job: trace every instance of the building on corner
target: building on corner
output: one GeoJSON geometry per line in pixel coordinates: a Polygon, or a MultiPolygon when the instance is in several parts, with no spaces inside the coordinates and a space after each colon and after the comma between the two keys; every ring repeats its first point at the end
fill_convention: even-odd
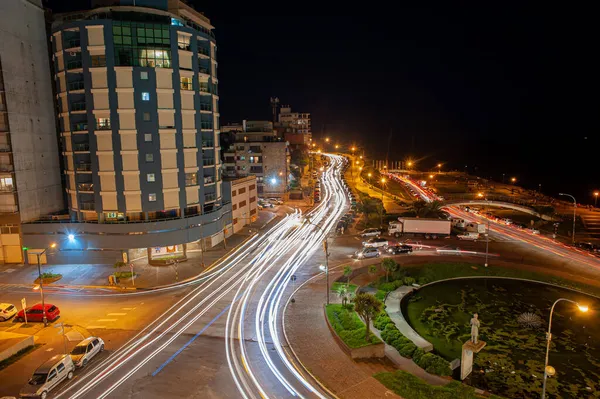
{"type": "Polygon", "coordinates": [[[258,217],[257,194],[257,181],[256,176],[249,176],[241,178],[228,180],[224,180],[224,189],[231,193],[232,215],[233,232],[237,233],[241,231],[243,227],[256,221],[258,217]]]}

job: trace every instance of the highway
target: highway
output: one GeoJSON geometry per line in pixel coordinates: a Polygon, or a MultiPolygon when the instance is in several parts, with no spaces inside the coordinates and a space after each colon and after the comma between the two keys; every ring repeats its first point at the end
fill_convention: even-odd
{"type": "MultiPolygon", "coordinates": [[[[448,206],[444,208],[454,217],[485,224],[489,223],[490,238],[499,237],[512,240],[526,244],[549,255],[555,255],[569,260],[581,267],[590,267],[600,271],[600,260],[591,254],[564,244],[544,236],[533,234],[526,230],[520,229],[514,226],[505,224],[478,214],[462,210],[458,207],[452,206],[448,206]]],[[[412,180],[400,175],[391,173],[387,176],[409,185],[423,200],[430,202],[439,198],[434,194],[427,190],[425,190],[412,180]]]]}

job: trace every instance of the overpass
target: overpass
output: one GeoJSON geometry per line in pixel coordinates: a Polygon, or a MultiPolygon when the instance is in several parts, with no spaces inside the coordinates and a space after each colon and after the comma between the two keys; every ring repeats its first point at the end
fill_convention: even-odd
{"type": "Polygon", "coordinates": [[[445,206],[474,206],[497,207],[516,210],[533,215],[547,221],[555,221],[559,219],[550,215],[545,215],[540,213],[523,201],[508,197],[500,197],[496,199],[477,199],[455,198],[444,199],[443,202],[445,206]]]}

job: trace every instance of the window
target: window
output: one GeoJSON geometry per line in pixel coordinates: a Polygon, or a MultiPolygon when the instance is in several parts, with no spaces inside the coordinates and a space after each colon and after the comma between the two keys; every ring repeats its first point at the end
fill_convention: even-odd
{"type": "Polygon", "coordinates": [[[97,129],[100,130],[109,130],[111,127],[110,118],[97,118],[96,123],[97,121],[97,129]]]}
{"type": "Polygon", "coordinates": [[[249,203],[250,202],[251,203],[256,201],[256,197],[250,197],[249,203]]]}
{"type": "Polygon", "coordinates": [[[185,176],[186,186],[191,186],[196,185],[198,184],[197,177],[197,173],[186,173],[185,176]]]}
{"type": "Polygon", "coordinates": [[[13,181],[12,177],[2,177],[4,178],[0,178],[0,191],[12,191],[13,189],[13,181]]]}
{"type": "Polygon", "coordinates": [[[144,112],[143,115],[143,121],[148,121],[152,120],[150,118],[150,113],[146,112],[144,112]]]}
{"type": "Polygon", "coordinates": [[[146,162],[150,163],[154,161],[153,156],[153,154],[151,153],[147,153],[145,156],[145,158],[146,162]]]}
{"type": "Polygon", "coordinates": [[[155,182],[155,175],[154,173],[151,173],[147,174],[147,182],[155,182]]]}
{"type": "Polygon", "coordinates": [[[239,208],[243,207],[247,205],[247,203],[244,199],[244,201],[241,201],[238,206],[239,206],[239,208]]]}
{"type": "Polygon", "coordinates": [[[149,196],[149,202],[156,202],[156,194],[154,193],[150,193],[149,196]]]}
{"type": "Polygon", "coordinates": [[[233,211],[237,210],[237,204],[233,204],[232,206],[232,210],[235,210],[233,211]]]}
{"type": "Polygon", "coordinates": [[[91,66],[94,67],[105,67],[106,65],[106,56],[104,55],[92,55],[91,58],[91,66]]]}
{"type": "Polygon", "coordinates": [[[149,92],[142,92],[142,101],[150,101],[150,96],[149,92]]]}
{"type": "Polygon", "coordinates": [[[171,62],[169,22],[165,20],[163,24],[129,21],[113,21],[113,32],[115,60],[115,65],[120,66],[136,66],[159,67],[170,68],[171,62]]]}
{"type": "Polygon", "coordinates": [[[182,90],[193,90],[192,82],[192,78],[190,77],[180,77],[180,86],[182,90]]]}
{"type": "Polygon", "coordinates": [[[233,223],[234,225],[238,223],[238,218],[234,218],[233,221],[233,223]]]}
{"type": "Polygon", "coordinates": [[[244,188],[240,188],[239,190],[239,194],[244,194],[246,191],[246,189],[244,188]]]}
{"type": "Polygon", "coordinates": [[[154,141],[152,139],[152,134],[150,133],[145,133],[144,136],[144,141],[146,142],[150,142],[154,141]]]}
{"type": "Polygon", "coordinates": [[[143,80],[148,80],[148,72],[146,71],[141,71],[140,74],[140,78],[143,80]]]}
{"type": "Polygon", "coordinates": [[[64,371],[65,367],[63,363],[60,363],[57,367],[57,371],[60,373],[64,371]]]}
{"type": "Polygon", "coordinates": [[[237,195],[237,191],[235,190],[233,190],[232,193],[232,197],[235,197],[237,195]]]}
{"type": "Polygon", "coordinates": [[[191,37],[187,35],[180,33],[178,33],[178,47],[181,49],[189,51],[190,49],[190,43],[191,37]]]}
{"type": "Polygon", "coordinates": [[[253,184],[249,186],[249,190],[253,190],[256,189],[256,185],[254,184],[253,184]]]}

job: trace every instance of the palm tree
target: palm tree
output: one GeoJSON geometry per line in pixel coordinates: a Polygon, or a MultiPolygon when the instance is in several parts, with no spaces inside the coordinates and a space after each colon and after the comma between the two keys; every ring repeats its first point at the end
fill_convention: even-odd
{"type": "Polygon", "coordinates": [[[386,282],[389,282],[389,273],[392,272],[396,271],[399,265],[392,259],[391,258],[387,258],[382,261],[381,265],[384,270],[386,274],[386,282]]]}
{"type": "Polygon", "coordinates": [[[344,277],[347,277],[347,285],[349,285],[350,277],[352,273],[352,268],[349,266],[345,266],[343,272],[344,277]]]}
{"type": "Polygon", "coordinates": [[[423,200],[420,200],[413,202],[410,211],[414,213],[416,217],[428,218],[436,218],[440,217],[443,213],[442,208],[444,205],[442,201],[436,200],[429,202],[423,200]]]}
{"type": "Polygon", "coordinates": [[[349,290],[347,285],[340,284],[337,288],[337,293],[341,300],[342,300],[342,304],[344,308],[346,307],[349,296],[349,290]]]}
{"type": "Polygon", "coordinates": [[[425,217],[426,210],[427,206],[427,202],[423,200],[418,200],[413,202],[410,208],[409,207],[410,212],[414,213],[416,217],[425,217]]]}
{"type": "Polygon", "coordinates": [[[355,306],[354,309],[363,320],[366,326],[366,331],[365,340],[370,343],[370,320],[375,317],[380,311],[382,303],[373,295],[364,293],[357,294],[353,300],[355,306]]]}

